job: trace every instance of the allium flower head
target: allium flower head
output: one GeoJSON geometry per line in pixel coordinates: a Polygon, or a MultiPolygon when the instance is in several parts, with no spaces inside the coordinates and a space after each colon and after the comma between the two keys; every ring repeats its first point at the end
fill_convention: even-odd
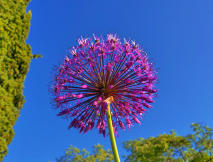
{"type": "Polygon", "coordinates": [[[94,38],[80,38],[78,41],[79,45],[69,50],[69,54],[64,58],[64,63],[58,66],[53,87],[56,106],[60,109],[59,116],[63,116],[71,120],[69,128],[74,127],[80,129],[80,132],[87,132],[94,127],[98,128],[100,133],[105,136],[106,124],[107,101],[111,106],[113,127],[115,132],[120,128],[125,129],[126,126],[130,127],[135,123],[141,124],[139,120],[147,108],[151,108],[150,103],[154,102],[152,98],[157,91],[154,85],[157,78],[151,62],[148,58],[147,54],[134,42],[124,40],[124,44],[115,35],[109,34],[106,40],[94,36],[94,38]]]}

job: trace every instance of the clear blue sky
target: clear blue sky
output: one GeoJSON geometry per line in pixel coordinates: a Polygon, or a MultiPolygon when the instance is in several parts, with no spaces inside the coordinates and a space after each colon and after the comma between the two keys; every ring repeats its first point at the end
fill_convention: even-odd
{"type": "Polygon", "coordinates": [[[94,33],[104,35],[108,33],[116,33],[121,38],[125,37],[133,39],[143,45],[145,50],[149,53],[158,70],[159,76],[159,84],[156,86],[160,89],[159,94],[153,109],[145,114],[143,124],[125,131],[119,131],[120,136],[116,139],[120,155],[126,154],[121,142],[142,137],[156,136],[160,133],[168,133],[171,129],[175,129],[179,134],[184,135],[191,132],[190,125],[193,122],[201,122],[213,128],[213,12],[213,0],[59,0],[32,0],[28,8],[32,11],[32,18],[28,42],[32,47],[33,54],[39,53],[43,55],[43,59],[32,60],[29,72],[25,81],[24,95],[26,96],[26,102],[18,120],[15,126],[15,136],[9,147],[9,153],[3,162],[47,162],[47,160],[53,160],[63,154],[64,150],[71,144],[80,148],[84,148],[91,150],[93,145],[99,143],[103,145],[107,148],[111,148],[109,137],[103,138],[96,129],[86,134],[79,134],[78,130],[73,129],[69,130],[67,129],[69,122],[56,116],[57,111],[51,108],[48,87],[53,75],[53,66],[61,62],[68,48],[76,44],[77,38],[81,36],[90,36],[94,33]]]}

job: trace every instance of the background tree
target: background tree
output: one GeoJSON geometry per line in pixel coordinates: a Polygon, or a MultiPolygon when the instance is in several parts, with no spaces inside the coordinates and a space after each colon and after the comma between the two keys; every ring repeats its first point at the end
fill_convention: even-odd
{"type": "Polygon", "coordinates": [[[93,147],[93,154],[91,154],[85,149],[80,150],[80,149],[77,148],[72,146],[72,145],[65,151],[65,155],[62,156],[58,159],[55,160],[58,162],[111,162],[113,160],[113,156],[112,151],[108,149],[109,150],[104,150],[102,145],[98,144],[94,146],[93,147]]]}
{"type": "Polygon", "coordinates": [[[171,131],[171,134],[161,134],[156,137],[152,137],[145,139],[142,138],[131,141],[124,142],[124,146],[129,152],[130,150],[130,155],[128,155],[125,161],[131,161],[158,162],[171,162],[169,161],[176,162],[202,162],[213,161],[212,152],[213,154],[213,141],[212,137],[213,133],[212,129],[207,126],[202,125],[198,124],[192,124],[193,133],[186,136],[179,136],[173,131],[171,131]]]}
{"type": "Polygon", "coordinates": [[[27,38],[29,31],[31,15],[31,12],[26,13],[26,8],[30,0],[0,0],[0,162],[8,151],[7,146],[11,141],[14,135],[13,127],[19,115],[20,109],[23,107],[24,101],[23,91],[25,78],[28,71],[31,58],[38,57],[31,54],[31,47],[25,42],[27,38]]]}
{"type": "MultiPolygon", "coordinates": [[[[124,147],[130,154],[124,157],[124,161],[129,162],[213,162],[213,156],[212,158],[213,148],[213,141],[212,137],[213,133],[213,130],[207,126],[202,125],[198,124],[192,124],[193,133],[186,136],[179,136],[173,131],[169,134],[161,134],[156,137],[150,137],[146,139],[141,138],[134,140],[124,142],[124,147]]],[[[95,145],[94,148],[93,154],[89,154],[87,150],[83,149],[84,150],[79,150],[78,148],[71,146],[66,150],[65,155],[56,160],[58,162],[90,162],[111,161],[113,160],[113,156],[110,150],[104,150],[102,145],[95,145]]]]}
{"type": "Polygon", "coordinates": [[[191,161],[210,161],[212,162],[213,160],[213,129],[206,126],[195,123],[191,125],[191,126],[194,132],[194,134],[189,134],[191,135],[186,136],[186,138],[190,143],[191,144],[189,148],[187,153],[186,151],[185,158],[191,161]]]}

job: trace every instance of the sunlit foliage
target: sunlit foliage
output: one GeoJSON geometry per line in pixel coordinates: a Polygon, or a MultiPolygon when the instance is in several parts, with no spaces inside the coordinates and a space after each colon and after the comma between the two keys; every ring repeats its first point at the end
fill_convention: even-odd
{"type": "MultiPolygon", "coordinates": [[[[178,135],[174,130],[169,134],[161,134],[156,137],[150,137],[145,139],[141,138],[124,142],[124,147],[129,153],[123,156],[123,161],[130,162],[213,162],[213,130],[207,126],[199,124],[192,124],[191,127],[193,129],[193,133],[183,136],[178,135]]],[[[67,149],[65,155],[56,160],[58,162],[97,162],[108,161],[112,160],[113,155],[110,150],[105,151],[101,145],[93,146],[100,149],[96,149],[93,154],[89,154],[87,150],[79,150],[78,148],[71,146],[67,149]]]]}
{"type": "Polygon", "coordinates": [[[55,160],[58,162],[112,162],[113,158],[113,154],[112,154],[111,150],[104,150],[103,146],[99,144],[93,146],[93,154],[91,154],[85,149],[83,149],[81,150],[76,147],[70,146],[69,147],[65,152],[65,155],[64,155],[59,158],[55,160]]]}
{"type": "Polygon", "coordinates": [[[138,161],[151,162],[155,161],[162,162],[208,162],[206,161],[212,162],[213,158],[212,153],[213,155],[213,133],[212,129],[206,126],[198,124],[192,124],[193,133],[186,136],[179,136],[173,131],[169,134],[161,134],[156,137],[152,137],[145,139],[142,138],[126,142],[124,144],[125,149],[130,152],[125,161],[131,162],[134,161],[138,161]]]}
{"type": "Polygon", "coordinates": [[[0,0],[0,162],[8,151],[7,146],[11,141],[14,135],[13,127],[19,115],[20,110],[23,106],[24,102],[23,90],[24,86],[23,84],[27,73],[29,68],[30,60],[34,57],[31,53],[31,47],[25,42],[27,38],[29,31],[31,15],[31,12],[26,13],[26,8],[30,0],[0,0]]]}

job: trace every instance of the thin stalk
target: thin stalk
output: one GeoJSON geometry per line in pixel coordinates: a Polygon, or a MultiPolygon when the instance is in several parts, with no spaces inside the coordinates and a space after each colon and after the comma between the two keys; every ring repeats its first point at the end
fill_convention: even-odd
{"type": "Polygon", "coordinates": [[[110,139],[113,153],[115,161],[116,162],[120,162],[119,155],[117,149],[115,138],[113,128],[111,116],[110,105],[108,102],[108,107],[107,116],[108,124],[110,139]]]}

